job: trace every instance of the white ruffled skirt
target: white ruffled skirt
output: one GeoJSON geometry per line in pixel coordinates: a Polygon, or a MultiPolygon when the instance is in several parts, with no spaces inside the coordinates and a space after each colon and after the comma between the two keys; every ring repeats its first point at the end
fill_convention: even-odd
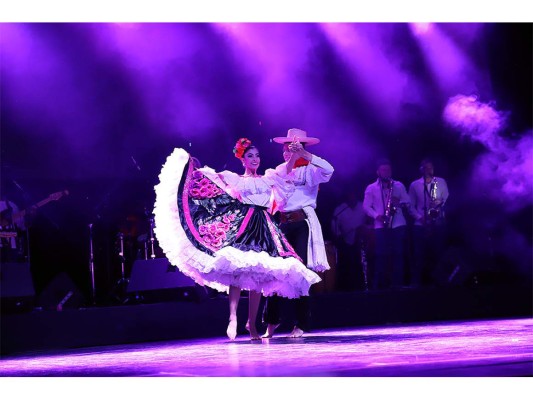
{"type": "MultiPolygon", "coordinates": [[[[178,198],[186,188],[185,179],[190,170],[189,165],[190,155],[184,150],[177,147],[167,159],[159,175],[160,183],[155,187],[156,199],[154,211],[155,217],[155,233],[160,246],[170,262],[200,285],[207,286],[222,292],[228,292],[229,286],[235,286],[245,290],[252,290],[260,292],[266,296],[277,295],[289,298],[295,298],[308,295],[310,286],[320,281],[319,276],[305,267],[300,260],[291,256],[274,256],[266,251],[247,250],[241,245],[231,242],[215,251],[208,251],[196,242],[192,236],[190,230],[183,221],[185,211],[179,207],[178,198]]],[[[275,231],[282,235],[277,227],[275,231]]],[[[273,222],[267,216],[268,222],[273,222]]]]}

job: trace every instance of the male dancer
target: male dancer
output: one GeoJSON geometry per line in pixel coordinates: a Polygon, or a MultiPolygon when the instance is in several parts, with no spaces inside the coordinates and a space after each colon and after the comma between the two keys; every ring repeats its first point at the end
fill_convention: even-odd
{"type": "MultiPolygon", "coordinates": [[[[319,143],[319,139],[307,136],[305,131],[293,128],[289,129],[286,137],[277,137],[272,140],[283,145],[283,155],[285,162],[276,168],[284,169],[293,152],[301,156],[297,160],[293,168],[295,190],[284,205],[279,205],[280,217],[280,227],[289,242],[308,268],[318,272],[329,269],[325,251],[321,227],[315,212],[319,184],[327,182],[331,179],[334,169],[327,161],[307,151],[306,147],[319,143]]],[[[308,295],[292,300],[296,308],[296,321],[290,337],[301,337],[305,331],[309,331],[310,308],[308,295]]],[[[280,298],[276,296],[267,297],[263,316],[264,322],[268,324],[267,330],[263,337],[271,338],[280,321],[279,308],[280,298]]]]}

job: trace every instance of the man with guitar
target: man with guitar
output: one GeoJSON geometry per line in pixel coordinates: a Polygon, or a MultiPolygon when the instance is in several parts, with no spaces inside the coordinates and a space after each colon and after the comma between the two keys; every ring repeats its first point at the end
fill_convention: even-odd
{"type": "Polygon", "coordinates": [[[22,216],[17,205],[5,197],[0,200],[0,256],[2,262],[18,261],[21,255],[20,233],[26,229],[25,226],[24,216],[22,216]]]}
{"type": "Polygon", "coordinates": [[[4,196],[0,200],[0,257],[2,262],[15,262],[24,260],[27,256],[27,250],[25,244],[27,236],[27,228],[29,224],[29,217],[35,214],[37,209],[52,201],[58,200],[65,195],[69,194],[67,190],[59,192],[53,193],[46,198],[26,209],[20,211],[16,204],[4,196]]]}

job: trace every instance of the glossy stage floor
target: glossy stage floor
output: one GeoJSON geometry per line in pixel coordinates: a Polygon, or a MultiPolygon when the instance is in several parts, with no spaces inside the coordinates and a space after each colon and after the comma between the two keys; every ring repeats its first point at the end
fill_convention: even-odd
{"type": "Polygon", "coordinates": [[[6,356],[0,361],[0,376],[51,377],[91,376],[134,377],[140,376],[149,377],[338,377],[513,377],[533,375],[533,318],[507,319],[387,325],[383,326],[317,330],[301,338],[288,338],[286,332],[280,332],[274,338],[251,342],[244,334],[232,342],[224,337],[93,347],[75,350],[51,350],[6,356]]]}

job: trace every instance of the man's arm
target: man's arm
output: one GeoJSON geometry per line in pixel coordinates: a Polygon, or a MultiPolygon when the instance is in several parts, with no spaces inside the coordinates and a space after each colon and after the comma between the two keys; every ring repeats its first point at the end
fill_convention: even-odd
{"type": "Polygon", "coordinates": [[[409,206],[411,202],[410,196],[407,193],[407,191],[403,183],[399,182],[400,186],[400,204],[404,205],[409,206]]]}
{"type": "Polygon", "coordinates": [[[313,154],[308,151],[299,143],[295,143],[290,146],[295,146],[295,153],[299,158],[303,158],[310,162],[311,167],[311,178],[314,184],[324,183],[329,181],[334,171],[333,167],[330,163],[323,159],[313,154]]]}
{"type": "Polygon", "coordinates": [[[291,157],[288,162],[287,162],[285,171],[288,176],[292,171],[294,167],[296,161],[299,157],[296,153],[292,153],[291,157]]]}
{"type": "Polygon", "coordinates": [[[413,181],[410,185],[409,190],[409,196],[411,201],[409,209],[409,211],[411,215],[415,220],[420,220],[423,216],[424,215],[419,213],[417,208],[418,202],[417,195],[414,182],[413,181]]]}
{"type": "Polygon", "coordinates": [[[365,191],[363,203],[363,208],[366,213],[366,214],[374,219],[379,216],[378,212],[374,209],[373,204],[373,197],[371,191],[371,186],[368,186],[365,191]]]}
{"type": "Polygon", "coordinates": [[[443,178],[441,182],[442,184],[442,189],[441,187],[442,193],[442,200],[443,204],[445,204],[449,196],[449,193],[447,184],[445,180],[443,178]]]}

